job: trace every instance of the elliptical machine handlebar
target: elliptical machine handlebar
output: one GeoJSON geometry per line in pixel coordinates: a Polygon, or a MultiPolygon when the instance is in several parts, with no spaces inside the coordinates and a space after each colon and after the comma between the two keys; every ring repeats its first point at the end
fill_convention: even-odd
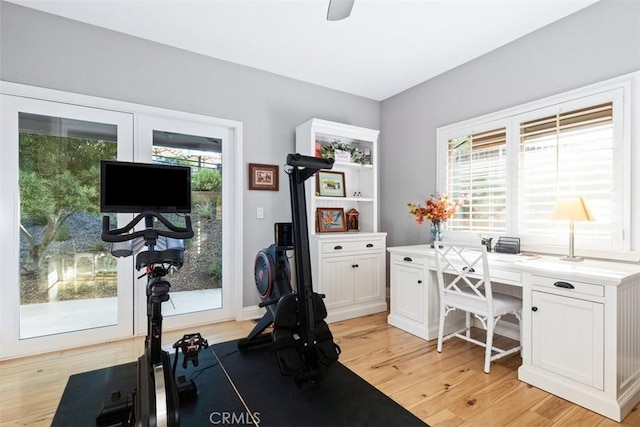
{"type": "Polygon", "coordinates": [[[136,216],[131,222],[124,227],[111,230],[109,226],[109,217],[104,215],[103,220],[101,237],[104,242],[122,242],[132,240],[142,236],[145,240],[152,239],[162,236],[175,239],[188,239],[194,236],[190,217],[185,215],[185,227],[180,227],[173,224],[160,213],[153,211],[144,211],[136,216]],[[170,230],[148,228],[144,230],[134,232],[130,232],[142,219],[149,220],[155,217],[170,230]]]}

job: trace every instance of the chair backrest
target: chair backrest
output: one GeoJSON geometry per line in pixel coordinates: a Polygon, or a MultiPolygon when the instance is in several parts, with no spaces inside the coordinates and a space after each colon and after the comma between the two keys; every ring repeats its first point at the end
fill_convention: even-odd
{"type": "Polygon", "coordinates": [[[485,245],[453,244],[448,244],[440,242],[435,248],[438,287],[441,300],[447,304],[451,303],[458,306],[468,303],[477,306],[478,302],[484,303],[490,313],[493,308],[493,297],[486,249],[485,245]]]}

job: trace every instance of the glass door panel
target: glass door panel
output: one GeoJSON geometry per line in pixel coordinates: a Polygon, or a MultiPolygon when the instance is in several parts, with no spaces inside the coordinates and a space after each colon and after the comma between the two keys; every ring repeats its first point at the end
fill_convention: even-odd
{"type": "Polygon", "coordinates": [[[163,313],[168,316],[222,308],[222,169],[221,140],[218,139],[153,130],[153,164],[172,164],[188,166],[192,169],[192,210],[191,217],[195,236],[185,242],[185,261],[182,268],[171,273],[169,279],[172,285],[171,296],[172,303],[165,306],[163,313]]]}
{"type": "MultiPolygon", "coordinates": [[[[190,167],[192,171],[192,209],[191,216],[195,234],[193,238],[185,241],[185,260],[182,268],[172,272],[168,278],[171,284],[170,301],[164,304],[162,310],[167,328],[186,327],[230,318],[233,312],[232,293],[225,284],[230,282],[231,269],[226,267],[233,259],[233,247],[229,236],[233,234],[229,229],[232,223],[230,210],[233,204],[225,202],[233,197],[228,185],[232,183],[231,173],[235,166],[223,154],[233,139],[233,131],[228,127],[216,124],[215,120],[199,116],[164,117],[145,115],[139,118],[139,145],[136,149],[136,161],[160,164],[176,164],[190,167]],[[224,157],[229,164],[223,167],[224,157]]],[[[137,319],[138,330],[143,324],[144,319],[139,315],[137,319]]],[[[143,296],[138,292],[138,300],[142,301],[143,296]]]]}
{"type": "Polygon", "coordinates": [[[1,176],[3,194],[13,195],[3,201],[2,213],[3,217],[2,240],[9,248],[0,261],[11,288],[2,300],[3,321],[1,357],[47,351],[131,335],[133,328],[133,301],[131,261],[119,261],[110,255],[108,246],[100,238],[102,220],[99,211],[100,159],[132,158],[133,119],[131,115],[40,100],[3,96],[1,176]]]}
{"type": "Polygon", "coordinates": [[[19,176],[20,208],[20,339],[113,325],[117,324],[117,260],[110,255],[108,246],[100,239],[101,221],[99,214],[99,161],[117,159],[117,125],[25,113],[19,113],[19,176]]]}

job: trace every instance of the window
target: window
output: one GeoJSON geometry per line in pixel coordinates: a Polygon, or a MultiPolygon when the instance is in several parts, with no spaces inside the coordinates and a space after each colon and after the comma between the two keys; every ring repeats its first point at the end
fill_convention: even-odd
{"type": "Polygon", "coordinates": [[[448,193],[454,200],[465,199],[465,204],[448,224],[448,234],[454,236],[485,234],[489,236],[519,236],[525,249],[560,252],[568,243],[568,224],[549,220],[559,198],[583,196],[596,220],[592,222],[576,223],[576,245],[587,251],[610,251],[631,250],[629,211],[631,175],[628,171],[630,163],[630,139],[623,130],[623,117],[628,117],[623,100],[623,92],[630,89],[623,83],[609,85],[605,91],[601,87],[559,96],[476,119],[438,129],[438,176],[437,191],[448,193]]]}
{"type": "Polygon", "coordinates": [[[585,108],[559,113],[520,123],[519,172],[519,233],[525,235],[552,237],[558,234],[557,226],[548,219],[558,198],[582,195],[587,201],[595,219],[592,223],[578,224],[581,228],[580,237],[601,240],[600,244],[610,244],[613,233],[613,224],[615,200],[614,182],[615,178],[614,162],[613,103],[610,102],[585,108]]]}
{"type": "Polygon", "coordinates": [[[506,128],[502,128],[453,138],[448,141],[447,193],[455,200],[466,200],[465,204],[459,210],[457,214],[449,223],[449,229],[479,232],[487,232],[504,233],[506,229],[506,164],[506,128]]]}

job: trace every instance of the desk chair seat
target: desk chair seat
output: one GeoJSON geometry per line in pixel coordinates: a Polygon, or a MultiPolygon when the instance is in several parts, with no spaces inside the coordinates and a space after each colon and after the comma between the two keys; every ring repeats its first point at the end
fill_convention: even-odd
{"type": "Polygon", "coordinates": [[[450,338],[457,337],[481,346],[485,347],[485,357],[484,372],[489,374],[491,361],[496,360],[521,350],[520,344],[509,349],[503,349],[493,346],[493,339],[495,326],[498,320],[505,314],[514,314],[519,321],[523,302],[518,298],[512,296],[500,294],[493,294],[490,277],[486,248],[481,245],[449,245],[441,243],[435,247],[438,286],[440,299],[440,315],[437,350],[442,353],[442,342],[450,338]],[[449,313],[456,310],[460,310],[466,312],[464,328],[444,336],[445,319],[449,313]],[[478,341],[470,336],[471,322],[471,315],[478,319],[486,330],[486,342],[478,341]]]}

